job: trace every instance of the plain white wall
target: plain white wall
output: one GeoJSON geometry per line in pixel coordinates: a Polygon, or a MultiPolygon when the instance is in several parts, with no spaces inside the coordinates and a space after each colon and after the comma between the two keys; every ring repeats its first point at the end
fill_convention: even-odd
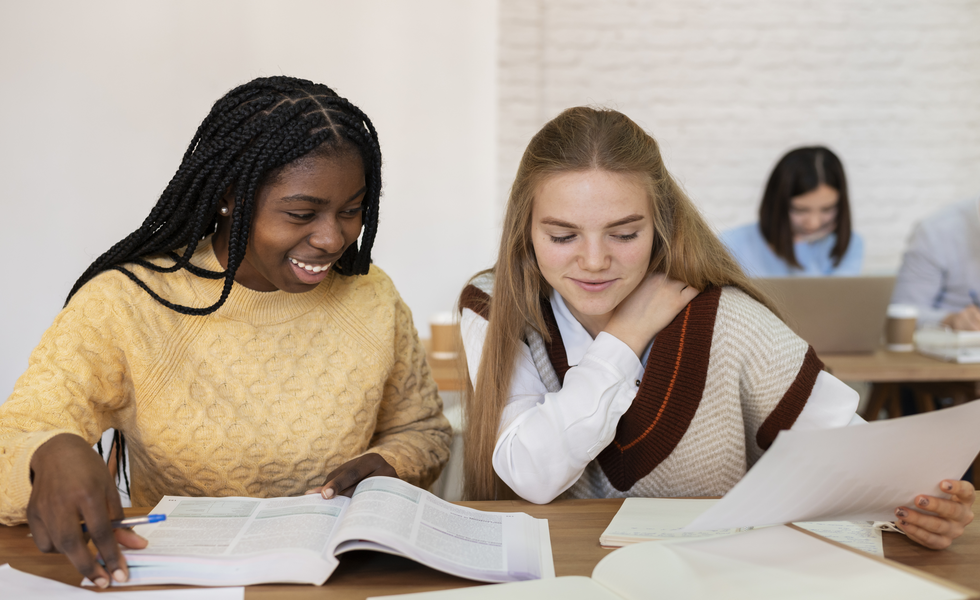
{"type": "Polygon", "coordinates": [[[499,218],[494,200],[495,173],[497,0],[363,0],[359,2],[296,0],[269,2],[236,0],[180,1],[38,0],[0,3],[0,257],[0,402],[6,399],[27,364],[28,355],[61,307],[70,286],[93,259],[140,224],[177,167],[191,136],[216,99],[234,86],[258,76],[289,74],[328,84],[366,111],[378,130],[385,161],[381,220],[373,258],[393,279],[412,311],[423,338],[430,314],[451,309],[468,276],[493,263],[499,218]]]}

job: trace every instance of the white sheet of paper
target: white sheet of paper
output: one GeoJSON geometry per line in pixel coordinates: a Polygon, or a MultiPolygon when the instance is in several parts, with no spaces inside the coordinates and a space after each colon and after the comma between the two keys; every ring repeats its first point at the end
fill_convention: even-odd
{"type": "Polygon", "coordinates": [[[787,527],[777,526],[715,538],[645,542],[621,548],[603,558],[593,570],[592,578],[566,577],[385,597],[412,600],[534,600],[541,598],[560,598],[564,600],[638,600],[652,598],[679,600],[782,600],[786,598],[814,600],[864,600],[868,598],[887,598],[891,600],[964,600],[968,595],[869,557],[843,549],[787,527]]]}
{"type": "Polygon", "coordinates": [[[781,431],[773,444],[746,475],[722,499],[687,526],[686,530],[752,527],[802,521],[894,521],[894,509],[900,506],[910,506],[918,493],[948,498],[937,486],[942,479],[960,479],[980,450],[980,400],[956,407],[905,417],[827,430],[781,431]]]}
{"type": "MultiPolygon", "coordinates": [[[[0,598],[29,598],[33,600],[61,600],[68,599],[93,600],[99,597],[97,592],[69,585],[53,580],[20,571],[13,568],[8,564],[0,565],[0,598]]],[[[113,600],[244,600],[244,587],[230,587],[228,588],[208,588],[192,589],[114,592],[112,596],[113,600]]]]}
{"type": "Polygon", "coordinates": [[[728,536],[703,539],[648,542],[624,547],[603,558],[593,570],[592,578],[621,597],[634,600],[653,597],[677,600],[706,600],[722,598],[730,600],[808,599],[861,600],[869,598],[887,598],[891,600],[964,599],[966,595],[866,556],[840,548],[788,527],[779,526],[748,531],[728,536]]]}

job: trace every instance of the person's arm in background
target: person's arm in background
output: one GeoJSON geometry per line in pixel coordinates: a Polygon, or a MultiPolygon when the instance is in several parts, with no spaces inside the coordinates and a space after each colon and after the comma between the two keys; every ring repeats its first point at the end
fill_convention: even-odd
{"type": "Polygon", "coordinates": [[[971,304],[961,311],[949,314],[942,320],[942,324],[955,330],[976,331],[980,331],[980,299],[976,290],[971,290],[971,304]]]}
{"type": "Polygon", "coordinates": [[[942,244],[938,243],[935,232],[927,225],[918,224],[913,231],[898,274],[891,301],[895,304],[911,304],[919,309],[918,326],[937,326],[950,314],[946,311],[935,308],[936,302],[945,292],[948,278],[948,272],[942,244]]]}

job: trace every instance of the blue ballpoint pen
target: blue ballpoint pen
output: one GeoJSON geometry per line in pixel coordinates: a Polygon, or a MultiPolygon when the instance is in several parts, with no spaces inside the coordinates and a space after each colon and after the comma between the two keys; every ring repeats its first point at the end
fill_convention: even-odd
{"type": "MultiPolygon", "coordinates": [[[[114,520],[110,522],[111,527],[115,529],[120,528],[127,528],[139,525],[155,523],[166,520],[166,514],[149,514],[149,515],[138,517],[131,517],[122,519],[114,520]]],[[[82,531],[88,532],[85,524],[83,521],[82,526],[82,531]]]]}
{"type": "Polygon", "coordinates": [[[973,289],[969,290],[969,294],[973,304],[980,309],[980,295],[978,295],[977,291],[973,289]]]}

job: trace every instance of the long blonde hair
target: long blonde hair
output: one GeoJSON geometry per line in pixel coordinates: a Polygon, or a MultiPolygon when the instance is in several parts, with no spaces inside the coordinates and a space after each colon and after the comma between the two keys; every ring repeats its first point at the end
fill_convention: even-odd
{"type": "Polygon", "coordinates": [[[493,270],[495,281],[489,308],[489,323],[475,387],[463,395],[466,418],[464,437],[464,494],[470,500],[505,498],[513,495],[494,473],[491,462],[502,413],[509,394],[519,344],[523,343],[526,328],[530,326],[550,342],[541,309],[541,300],[550,296],[551,289],[538,268],[531,240],[531,218],[535,191],[546,178],[565,172],[596,170],[641,175],[651,204],[654,235],[650,271],[662,272],[702,291],[711,286],[737,286],[772,310],[766,297],[750,282],[665,167],[656,141],[627,116],[613,110],[579,107],[567,109],[541,129],[530,142],[522,158],[509,197],[498,258],[493,270]]]}

